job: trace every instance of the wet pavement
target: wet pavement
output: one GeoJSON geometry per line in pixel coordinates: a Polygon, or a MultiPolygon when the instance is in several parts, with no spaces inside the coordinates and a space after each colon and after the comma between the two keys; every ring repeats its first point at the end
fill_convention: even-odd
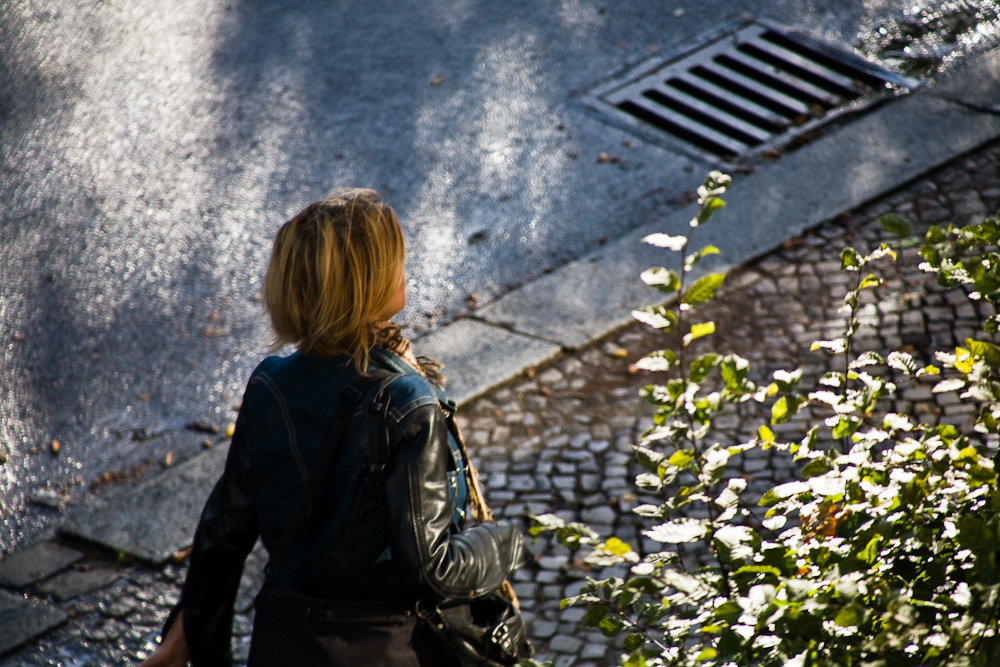
{"type": "Polygon", "coordinates": [[[349,3],[186,0],[165,5],[139,0],[49,3],[19,0],[0,5],[0,348],[0,455],[0,551],[8,552],[50,534],[62,514],[46,506],[83,502],[92,487],[149,477],[219,441],[221,435],[184,429],[192,421],[225,430],[246,378],[265,350],[266,332],[259,305],[260,280],[274,229],[301,206],[336,185],[363,185],[382,190],[401,215],[409,247],[410,304],[401,316],[412,334],[433,329],[476,302],[480,307],[509,290],[680,206],[695,174],[709,165],[637,140],[589,115],[578,101],[582,92],[622,69],[673,51],[710,29],[748,14],[771,17],[899,66],[912,55],[931,53],[944,69],[996,41],[994,2],[926,3],[917,11],[904,2],[683,2],[602,4],[583,0],[505,5],[467,0],[354,6],[349,3]],[[619,159],[597,162],[602,151],[619,159]]]}
{"type": "MultiPolygon", "coordinates": [[[[553,511],[565,518],[585,520],[604,535],[615,535],[642,551],[661,550],[662,546],[641,536],[642,522],[627,510],[644,499],[631,484],[639,470],[629,449],[649,420],[650,410],[636,394],[653,376],[629,368],[643,354],[668,344],[655,333],[636,324],[581,352],[566,356],[492,391],[461,409],[462,426],[496,513],[520,521],[523,513],[553,511]]],[[[889,210],[908,218],[920,234],[930,224],[976,222],[1000,209],[1000,142],[995,142],[863,208],[824,224],[730,276],[720,298],[700,312],[717,323],[717,334],[699,342],[716,350],[733,351],[750,360],[755,382],[768,377],[774,369],[803,367],[805,388],[829,369],[824,353],[807,351],[812,340],[840,336],[843,325],[839,310],[849,277],[839,271],[839,252],[847,242],[862,250],[889,240],[874,219],[889,210]]],[[[70,618],[59,628],[0,659],[0,667],[27,665],[117,665],[135,663],[152,648],[158,626],[177,597],[184,563],[155,568],[138,563],[116,562],[113,554],[75,543],[86,557],[69,568],[82,573],[112,569],[119,578],[114,584],[62,600],[49,579],[50,601],[70,618]]],[[[860,312],[861,327],[855,340],[859,351],[902,349],[929,363],[935,351],[980,334],[980,323],[993,312],[968,300],[960,291],[944,291],[917,268],[916,248],[907,248],[895,265],[885,265],[885,281],[860,312]]],[[[595,631],[579,627],[582,609],[559,610],[559,599],[573,594],[586,575],[608,576],[614,571],[588,572],[577,567],[567,551],[542,540],[532,546],[537,562],[513,577],[541,657],[555,660],[558,667],[592,667],[616,663],[616,645],[595,631]]],[[[960,404],[954,393],[931,394],[931,385],[898,377],[892,409],[927,421],[967,425],[974,419],[974,406],[960,404]]],[[[742,460],[735,458],[733,472],[749,479],[748,491],[759,493],[794,474],[792,461],[770,451],[757,450],[742,460]]],[[[744,404],[715,420],[719,441],[738,442],[749,437],[763,420],[755,405],[744,404]]],[[[236,657],[245,659],[252,619],[249,587],[244,590],[234,630],[236,657]]],[[[803,414],[775,430],[788,440],[804,430],[803,414]]],[[[30,585],[18,590],[34,600],[43,599],[30,585]]],[[[699,553],[684,553],[689,565],[698,563],[699,553]]]]}

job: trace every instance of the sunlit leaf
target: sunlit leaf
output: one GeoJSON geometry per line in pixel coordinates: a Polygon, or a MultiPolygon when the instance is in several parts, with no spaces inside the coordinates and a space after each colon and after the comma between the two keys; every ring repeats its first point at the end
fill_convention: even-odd
{"type": "Polygon", "coordinates": [[[684,236],[673,236],[662,233],[654,233],[643,238],[642,242],[659,247],[669,249],[673,251],[680,251],[686,246],[688,239],[684,236]]]}
{"type": "Polygon", "coordinates": [[[916,363],[912,355],[904,352],[894,351],[888,355],[886,362],[891,368],[902,371],[908,375],[916,370],[916,363]]]}
{"type": "Polygon", "coordinates": [[[715,329],[715,323],[713,321],[702,323],[692,325],[690,332],[683,337],[683,344],[685,347],[691,343],[695,339],[714,333],[715,329]]]}
{"type": "Polygon", "coordinates": [[[678,290],[680,286],[680,279],[676,272],[662,267],[654,267],[640,273],[640,278],[645,284],[653,287],[666,294],[670,294],[678,290]]]}
{"type": "Polygon", "coordinates": [[[681,518],[658,525],[642,533],[657,542],[666,543],[685,543],[694,541],[704,536],[707,530],[707,526],[703,521],[691,518],[681,518]]]}
{"type": "Polygon", "coordinates": [[[965,381],[958,378],[953,378],[940,381],[932,388],[932,393],[941,393],[953,391],[963,388],[965,385],[965,381]]]}

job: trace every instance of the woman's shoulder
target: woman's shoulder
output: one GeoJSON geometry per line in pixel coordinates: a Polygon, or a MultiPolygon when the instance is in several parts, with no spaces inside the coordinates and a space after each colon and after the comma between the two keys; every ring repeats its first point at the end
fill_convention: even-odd
{"type": "Polygon", "coordinates": [[[387,385],[386,390],[388,394],[390,411],[397,419],[401,419],[414,410],[422,406],[429,405],[439,406],[440,402],[438,395],[428,381],[421,376],[397,371],[397,376],[387,385]]]}

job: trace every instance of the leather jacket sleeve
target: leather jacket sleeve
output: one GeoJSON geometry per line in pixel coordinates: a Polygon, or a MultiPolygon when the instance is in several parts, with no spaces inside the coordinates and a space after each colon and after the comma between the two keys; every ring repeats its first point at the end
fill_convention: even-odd
{"type": "Polygon", "coordinates": [[[259,530],[257,510],[251,493],[249,444],[244,415],[240,414],[230,447],[224,472],[208,498],[193,540],[188,573],[176,611],[182,609],[185,635],[191,654],[192,667],[207,665],[227,665],[232,663],[231,642],[233,610],[245,559],[257,540],[259,530]]]}
{"type": "Polygon", "coordinates": [[[394,424],[390,421],[390,441],[394,444],[383,476],[392,551],[402,580],[415,586],[414,594],[419,599],[433,601],[443,605],[464,601],[496,590],[508,575],[521,564],[525,553],[523,537],[515,526],[506,521],[488,522],[457,531],[452,528],[453,507],[448,494],[446,479],[447,463],[450,453],[447,443],[447,428],[444,415],[436,402],[415,407],[394,424]]]}

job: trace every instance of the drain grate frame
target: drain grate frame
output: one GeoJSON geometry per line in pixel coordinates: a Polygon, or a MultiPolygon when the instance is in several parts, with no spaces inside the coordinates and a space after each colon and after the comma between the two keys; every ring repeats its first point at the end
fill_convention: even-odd
{"type": "Polygon", "coordinates": [[[716,163],[742,162],[795,141],[804,143],[818,134],[819,128],[846,114],[854,114],[921,85],[921,81],[892,72],[841,48],[774,21],[754,18],[719,30],[677,55],[650,60],[592,88],[582,99],[585,105],[604,119],[644,139],[716,163]]]}

